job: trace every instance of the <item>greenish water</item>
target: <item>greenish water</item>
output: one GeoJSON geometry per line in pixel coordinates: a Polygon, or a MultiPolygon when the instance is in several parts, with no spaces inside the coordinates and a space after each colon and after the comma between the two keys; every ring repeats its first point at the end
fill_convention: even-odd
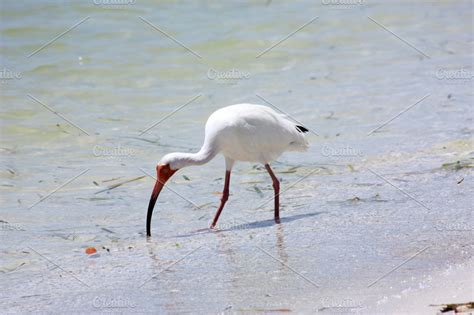
{"type": "MultiPolygon", "coordinates": [[[[422,294],[421,282],[457,264],[468,262],[472,252],[472,62],[473,58],[472,1],[365,2],[358,5],[326,5],[329,1],[212,2],[138,1],[119,6],[97,1],[3,1],[0,5],[1,107],[0,111],[2,168],[0,174],[2,208],[0,214],[1,286],[0,303],[6,312],[180,312],[313,312],[343,304],[351,312],[397,312],[383,305],[410,289],[422,294]],[[197,151],[202,143],[205,120],[216,108],[242,102],[265,104],[265,100],[289,114],[315,132],[307,134],[312,148],[306,153],[286,153],[273,165],[287,191],[281,196],[283,225],[272,224],[272,201],[261,206],[273,193],[267,173],[250,164],[237,164],[231,185],[232,195],[220,219],[221,233],[195,232],[208,226],[217,206],[224,175],[224,161],[220,156],[204,167],[184,169],[169,182],[170,189],[162,195],[153,221],[154,237],[149,242],[144,238],[145,214],[152,186],[155,164],[164,154],[175,151],[197,151]],[[370,288],[369,284],[427,246],[427,250],[370,288]],[[84,252],[89,245],[98,248],[100,257],[90,258],[84,252]],[[75,25],[75,27],[44,48],[39,48],[75,25]],[[105,192],[100,190],[146,175],[105,192]],[[162,271],[195,249],[189,257],[162,271]],[[292,36],[267,50],[300,27],[292,36]],[[142,135],[142,131],[164,119],[142,135]]],[[[433,300],[433,304],[449,302],[453,295],[447,291],[446,301],[433,300]]]]}

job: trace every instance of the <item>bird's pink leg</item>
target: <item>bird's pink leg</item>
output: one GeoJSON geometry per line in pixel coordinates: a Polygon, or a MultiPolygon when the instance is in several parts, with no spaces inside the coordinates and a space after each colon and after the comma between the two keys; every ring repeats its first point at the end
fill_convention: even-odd
{"type": "Polygon", "coordinates": [[[230,176],[231,172],[230,171],[226,171],[224,189],[222,195],[221,202],[217,212],[211,225],[210,228],[213,229],[217,223],[217,222],[222,211],[228,199],[229,195],[230,176]]]}
{"type": "Polygon", "coordinates": [[[280,184],[278,179],[273,172],[269,164],[265,164],[265,167],[271,177],[273,182],[274,194],[274,219],[277,224],[281,223],[280,222],[279,209],[279,200],[280,188],[280,184]]]}

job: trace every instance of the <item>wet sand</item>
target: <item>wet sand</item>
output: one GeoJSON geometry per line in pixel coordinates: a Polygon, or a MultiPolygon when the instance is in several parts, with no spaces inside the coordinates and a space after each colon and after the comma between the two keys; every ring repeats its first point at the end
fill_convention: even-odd
{"type": "Polygon", "coordinates": [[[343,9],[309,2],[226,3],[186,4],[165,2],[158,5],[145,1],[118,10],[87,3],[60,4],[38,0],[26,6],[2,1],[1,42],[2,61],[7,71],[2,72],[1,145],[0,306],[5,313],[288,313],[395,313],[434,314],[439,308],[428,305],[474,301],[472,282],[472,186],[473,149],[472,74],[472,43],[472,2],[381,2],[343,9]],[[181,170],[171,179],[154,212],[152,239],[145,238],[145,216],[156,164],[164,154],[175,151],[196,152],[202,143],[203,127],[208,116],[219,107],[240,102],[264,103],[266,99],[310,128],[308,153],[287,153],[272,164],[281,182],[282,225],[275,225],[272,219],[272,185],[262,166],[238,162],[232,178],[230,198],[220,218],[218,232],[206,230],[216,210],[224,178],[224,158],[218,157],[205,166],[181,170]],[[203,57],[198,57],[144,23],[140,16],[160,26],[203,57]],[[88,16],[84,22],[61,39],[31,57],[26,57],[52,38],[88,16]],[[225,72],[236,69],[248,75],[231,80],[209,77],[210,68],[225,72]],[[317,15],[315,21],[261,57],[255,56],[317,15]],[[199,95],[197,99],[169,117],[171,112],[199,95]],[[67,118],[69,122],[46,109],[43,103],[67,118]],[[97,254],[86,255],[87,247],[96,247],[97,254]],[[166,116],[165,121],[142,133],[166,116]],[[405,40],[400,40],[377,22],[405,40]]]}

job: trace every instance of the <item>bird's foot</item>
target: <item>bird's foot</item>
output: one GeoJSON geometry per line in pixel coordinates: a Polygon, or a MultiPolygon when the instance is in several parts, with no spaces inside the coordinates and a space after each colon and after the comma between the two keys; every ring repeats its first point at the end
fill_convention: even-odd
{"type": "Polygon", "coordinates": [[[211,225],[208,230],[211,232],[220,232],[223,230],[221,230],[217,227],[215,225],[211,225]]]}

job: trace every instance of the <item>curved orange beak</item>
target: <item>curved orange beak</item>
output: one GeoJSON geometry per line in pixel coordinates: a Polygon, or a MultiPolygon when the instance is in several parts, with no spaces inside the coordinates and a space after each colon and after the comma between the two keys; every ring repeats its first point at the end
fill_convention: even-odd
{"type": "Polygon", "coordinates": [[[146,231],[148,237],[152,236],[151,235],[151,221],[154,207],[157,199],[161,191],[165,184],[169,179],[177,170],[172,170],[168,164],[166,165],[158,165],[156,169],[157,169],[157,180],[154,187],[149,203],[147,216],[146,231]]]}

